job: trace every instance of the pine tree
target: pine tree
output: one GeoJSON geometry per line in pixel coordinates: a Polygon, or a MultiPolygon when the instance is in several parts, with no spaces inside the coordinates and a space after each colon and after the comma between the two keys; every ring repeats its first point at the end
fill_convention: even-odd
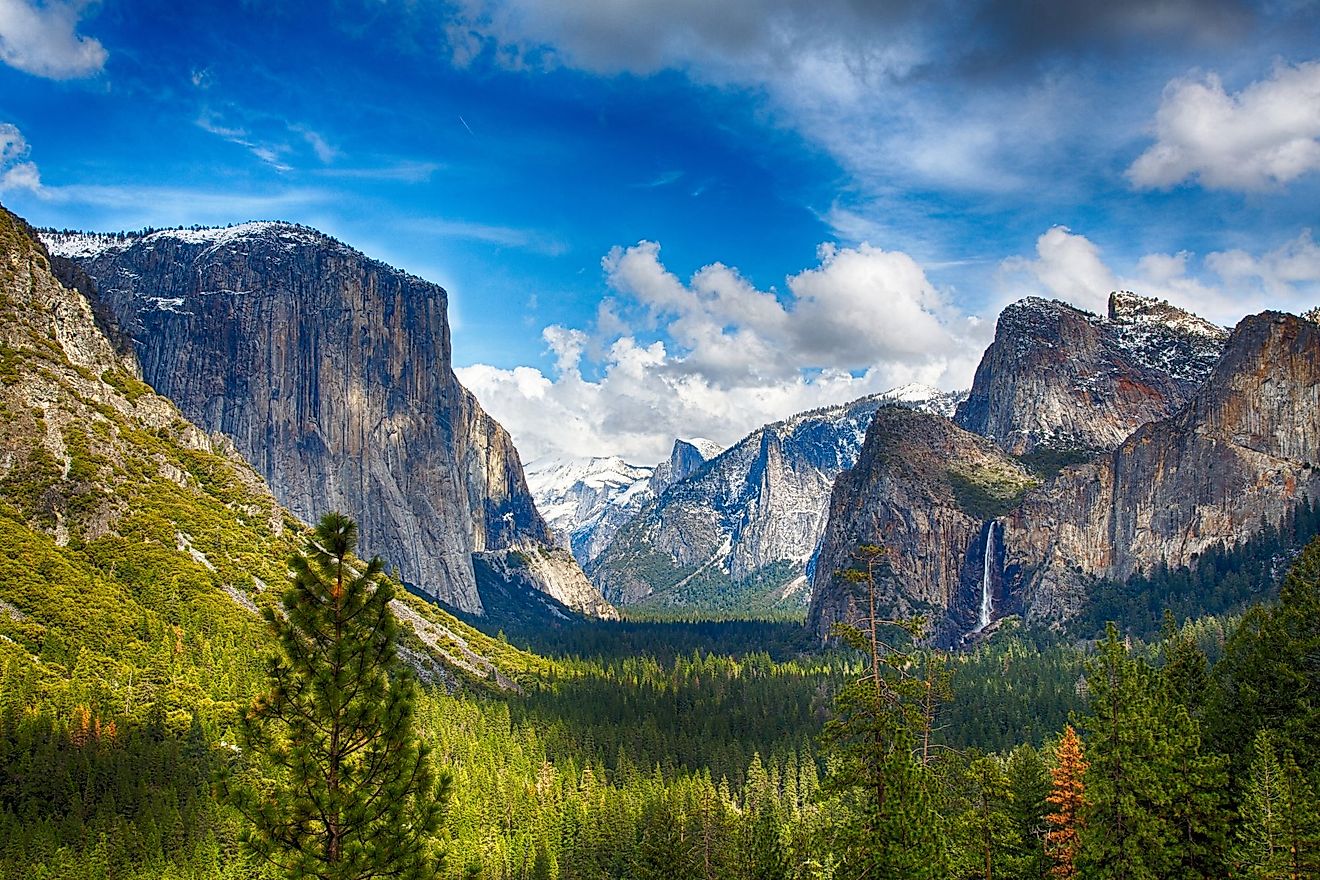
{"type": "Polygon", "coordinates": [[[1288,757],[1280,760],[1273,735],[1263,730],[1256,735],[1242,805],[1235,860],[1245,876],[1254,880],[1295,880],[1320,874],[1320,815],[1314,794],[1299,771],[1288,757]]]}
{"type": "Polygon", "coordinates": [[[269,663],[270,689],[243,716],[237,735],[247,773],[224,772],[217,787],[249,822],[242,839],[258,855],[292,877],[344,880],[379,877],[428,878],[438,866],[429,842],[439,825],[448,777],[435,778],[427,747],[420,743],[414,727],[415,682],[396,657],[397,626],[388,606],[394,593],[377,557],[364,565],[352,555],[357,543],[356,523],[339,513],[323,516],[303,550],[290,560],[291,585],[282,598],[282,614],[268,608],[265,616],[278,637],[280,652],[269,663]]]}
{"type": "Polygon", "coordinates": [[[922,620],[884,620],[878,615],[878,579],[888,574],[885,548],[865,544],[854,553],[859,566],[841,573],[849,582],[862,586],[868,614],[858,626],[840,624],[834,629],[844,642],[867,657],[866,674],[842,687],[836,699],[837,715],[826,724],[824,737],[834,759],[822,791],[842,798],[844,808],[838,834],[840,867],[847,874],[883,880],[917,880],[943,876],[943,822],[931,807],[929,770],[920,760],[920,736],[926,717],[921,703],[930,691],[919,671],[914,644],[923,636],[922,620]]]}
{"type": "Polygon", "coordinates": [[[1072,725],[1067,725],[1056,752],[1056,766],[1051,770],[1052,788],[1045,801],[1055,810],[1044,817],[1049,829],[1046,835],[1046,848],[1052,863],[1051,872],[1053,876],[1066,880],[1077,876],[1076,860],[1080,847],[1080,831],[1086,806],[1085,780],[1088,764],[1084,755],[1081,741],[1072,725]]]}
{"type": "Polygon", "coordinates": [[[1046,815],[1050,806],[1047,800],[1052,791],[1051,775],[1038,751],[1030,745],[1022,744],[1009,754],[1006,767],[1011,798],[1010,813],[1012,833],[1011,855],[1007,862],[1010,876],[1026,880],[1040,880],[1049,875],[1049,862],[1044,847],[1044,841],[1047,830],[1046,815]]]}
{"type": "Polygon", "coordinates": [[[1172,878],[1216,878],[1224,876],[1227,838],[1226,777],[1220,757],[1202,752],[1199,724],[1175,698],[1177,692],[1144,660],[1130,657],[1112,624],[1088,675],[1092,711],[1086,722],[1091,766],[1087,778],[1089,805],[1078,862],[1082,874],[1102,880],[1164,880],[1172,878]]]}

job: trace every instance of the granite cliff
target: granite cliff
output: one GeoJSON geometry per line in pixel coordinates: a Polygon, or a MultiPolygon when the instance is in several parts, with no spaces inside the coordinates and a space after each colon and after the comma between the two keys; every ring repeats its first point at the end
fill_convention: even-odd
{"type": "Polygon", "coordinates": [[[1084,600],[1088,582],[1095,578],[1121,580],[1163,562],[1174,568],[1192,564],[1205,549],[1220,542],[1230,545],[1258,530],[1263,522],[1277,525],[1287,509],[1303,497],[1320,498],[1320,326],[1284,312],[1268,312],[1244,318],[1233,331],[1222,357],[1203,386],[1175,416],[1140,427],[1111,453],[1061,473],[1052,483],[1032,493],[1003,520],[1004,591],[1020,597],[1028,617],[1053,621],[1066,620],[1084,600]]]}
{"type": "Polygon", "coordinates": [[[1113,449],[1141,425],[1172,415],[1195,393],[1217,361],[1228,332],[1194,315],[1160,301],[1118,291],[1110,296],[1107,318],[1093,315],[1061,302],[1027,298],[1005,308],[998,319],[995,339],[983,356],[967,398],[958,408],[953,420],[962,428],[992,439],[1010,454],[1022,455],[1040,447],[1085,452],[1113,449]]]}
{"type": "MultiPolygon", "coordinates": [[[[473,572],[472,554],[519,552],[534,560],[554,559],[535,551],[550,544],[550,535],[527,490],[517,452],[505,430],[486,414],[452,373],[446,291],[435,285],[385,265],[309,228],[279,223],[251,223],[224,229],[170,230],[134,235],[43,234],[46,244],[70,281],[85,275],[87,293],[130,344],[149,383],[207,431],[224,434],[267,481],[279,500],[305,521],[336,508],[358,519],[365,550],[391,561],[403,582],[469,613],[482,610],[473,572]]],[[[555,561],[537,569],[538,586],[567,605],[593,614],[610,612],[576,565],[555,561]]]]}
{"type": "Polygon", "coordinates": [[[885,614],[926,615],[934,639],[947,644],[976,627],[987,552],[995,559],[1003,549],[990,533],[990,518],[1012,506],[1037,481],[1023,466],[986,439],[959,428],[946,418],[896,407],[878,409],[866,435],[856,466],[838,476],[829,500],[829,518],[814,571],[809,624],[819,635],[827,636],[833,623],[858,621],[865,600],[856,587],[835,575],[852,565],[852,552],[862,544],[879,544],[889,549],[889,575],[878,584],[885,614]]]}
{"type": "MultiPolygon", "coordinates": [[[[1204,327],[1195,331],[1220,353],[1214,365],[1171,415],[1139,425],[1110,450],[1068,467],[1046,482],[990,442],[934,418],[882,409],[871,427],[855,468],[837,480],[814,582],[810,621],[820,635],[857,611],[847,585],[833,576],[858,544],[875,543],[890,547],[893,575],[885,580],[886,611],[928,614],[937,640],[949,643],[1013,612],[1052,625],[1065,625],[1087,600],[1088,590],[1100,580],[1125,580],[1136,572],[1194,564],[1198,555],[1217,543],[1232,546],[1269,523],[1275,525],[1302,497],[1320,498],[1320,326],[1297,316],[1269,312],[1243,319],[1224,343],[1204,327]]],[[[1009,431],[1009,450],[1061,436],[1058,426],[1071,425],[1073,438],[1099,444],[1141,410],[1127,408],[1128,374],[1109,372],[1107,383],[1092,383],[1087,394],[1096,395],[1096,419],[1086,422],[1082,406],[1054,411],[1051,432],[1009,431]]],[[[1047,303],[1063,332],[1092,333],[1098,321],[1047,303]]],[[[1147,388],[1189,385],[1199,373],[1156,375],[1147,358],[1147,388]]],[[[985,359],[994,362],[1016,347],[1011,315],[985,359]]],[[[1038,376],[1033,386],[1057,402],[1079,373],[1065,373],[1065,383],[1038,376]]],[[[1038,336],[1041,325],[1034,322],[1020,351],[1067,347],[1038,336]]],[[[1186,314],[1155,311],[1155,338],[1169,338],[1167,321],[1186,314]]],[[[1009,373],[1009,390],[1022,389],[1026,370],[1009,373]]],[[[1030,302],[1024,308],[1037,312],[1046,306],[1030,302]]],[[[983,386],[984,397],[994,398],[997,390],[983,386]]]]}
{"type": "MultiPolygon", "coordinates": [[[[0,530],[7,552],[0,555],[0,648],[11,673],[54,681],[91,667],[114,671],[94,685],[103,700],[189,716],[202,705],[235,700],[234,684],[252,672],[251,660],[274,647],[258,607],[277,601],[290,556],[305,539],[301,522],[278,503],[264,481],[224,435],[208,433],[186,419],[175,405],[143,382],[135,355],[82,292],[64,285],[51,272],[51,256],[27,224],[0,207],[0,530]],[[159,672],[162,645],[171,673],[159,672]]],[[[519,660],[515,652],[417,597],[402,595],[391,606],[402,625],[400,655],[430,685],[517,688],[491,658],[519,660]]]]}

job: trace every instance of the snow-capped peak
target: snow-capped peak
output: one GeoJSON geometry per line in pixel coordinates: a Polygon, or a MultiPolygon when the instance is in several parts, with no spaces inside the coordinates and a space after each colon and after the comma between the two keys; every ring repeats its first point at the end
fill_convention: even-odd
{"type": "Polygon", "coordinates": [[[649,488],[653,468],[631,464],[616,456],[587,458],[544,458],[529,464],[525,470],[528,485],[538,510],[563,544],[571,549],[581,562],[587,562],[602,549],[620,525],[653,496],[649,488]]]}

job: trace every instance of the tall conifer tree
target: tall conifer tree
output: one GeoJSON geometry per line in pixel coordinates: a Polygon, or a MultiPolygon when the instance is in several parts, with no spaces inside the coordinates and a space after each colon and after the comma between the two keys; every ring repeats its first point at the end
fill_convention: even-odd
{"type": "Polygon", "coordinates": [[[221,775],[218,787],[249,821],[242,838],[257,854],[291,877],[324,880],[366,880],[379,877],[429,879],[438,866],[429,842],[440,823],[446,777],[438,785],[426,747],[419,741],[414,725],[415,682],[396,658],[398,627],[388,607],[394,593],[378,557],[364,564],[353,556],[357,541],[357,524],[339,513],[323,516],[302,552],[290,559],[291,585],[282,598],[283,614],[267,608],[266,617],[278,637],[280,651],[269,663],[270,688],[244,715],[238,730],[239,744],[250,773],[221,775]]]}
{"type": "Polygon", "coordinates": [[[1053,784],[1046,801],[1054,810],[1045,817],[1049,829],[1046,835],[1047,851],[1052,862],[1051,872],[1054,877],[1069,880],[1077,876],[1076,861],[1080,846],[1080,831],[1083,812],[1086,806],[1085,787],[1085,776],[1088,766],[1083,753],[1081,741],[1072,725],[1067,725],[1056,753],[1056,765],[1051,771],[1053,784]]]}
{"type": "Polygon", "coordinates": [[[842,797],[846,819],[838,830],[841,867],[848,875],[883,880],[917,880],[944,876],[944,822],[932,807],[930,770],[921,762],[920,738],[926,716],[921,702],[930,691],[917,663],[915,645],[924,633],[922,620],[886,620],[879,616],[878,580],[889,575],[885,548],[863,544],[854,554],[857,566],[839,574],[863,589],[860,598],[867,611],[860,625],[836,625],[836,633],[850,646],[867,656],[866,674],[844,686],[836,699],[837,716],[827,723],[824,738],[835,759],[822,791],[842,797]]]}

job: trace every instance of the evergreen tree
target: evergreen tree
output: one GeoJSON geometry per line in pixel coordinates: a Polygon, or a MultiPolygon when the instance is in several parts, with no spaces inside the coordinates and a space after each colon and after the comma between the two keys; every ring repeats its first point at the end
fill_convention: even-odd
{"type": "Polygon", "coordinates": [[[1050,805],[1047,799],[1052,792],[1051,776],[1038,751],[1030,745],[1024,744],[1014,749],[1009,755],[1006,766],[1010,795],[1011,840],[1008,876],[1026,880],[1043,880],[1049,873],[1049,865],[1044,846],[1047,830],[1046,815],[1050,805]]]}
{"type": "Polygon", "coordinates": [[[1049,828],[1046,837],[1046,848],[1052,864],[1051,875],[1065,880],[1078,876],[1076,865],[1080,845],[1083,816],[1087,805],[1085,787],[1085,780],[1088,764],[1084,756],[1081,741],[1072,725],[1067,725],[1056,752],[1056,766],[1051,770],[1052,788],[1045,801],[1054,809],[1045,818],[1049,828]]]}
{"type": "Polygon", "coordinates": [[[1223,802],[1226,779],[1219,757],[1202,754],[1199,727],[1186,708],[1170,698],[1172,691],[1146,661],[1130,657],[1113,624],[1088,675],[1092,711],[1088,719],[1090,769],[1086,777],[1089,802],[1078,863],[1081,875],[1098,880],[1153,880],[1223,877],[1228,817],[1223,802]]]}
{"type": "Polygon", "coordinates": [[[1293,880],[1320,875],[1320,812],[1315,795],[1298,769],[1287,757],[1280,761],[1273,736],[1263,729],[1256,736],[1242,804],[1235,860],[1245,876],[1254,880],[1293,880]]]}
{"type": "Polygon", "coordinates": [[[1242,768],[1250,759],[1248,752],[1257,730],[1268,729],[1279,735],[1302,768],[1320,767],[1320,701],[1313,696],[1320,691],[1320,539],[1315,539],[1304,550],[1285,576],[1277,605],[1252,607],[1235,630],[1214,670],[1215,686],[1206,719],[1218,748],[1237,756],[1237,765],[1242,768]]]}
{"type": "Polygon", "coordinates": [[[357,524],[339,513],[323,516],[302,552],[290,559],[291,585],[282,598],[282,614],[268,608],[265,616],[278,637],[280,651],[269,664],[270,689],[243,716],[237,735],[249,774],[224,773],[217,786],[250,823],[241,836],[251,849],[291,877],[342,880],[380,877],[429,878],[438,866],[428,843],[439,824],[447,777],[438,784],[425,747],[414,729],[415,683],[396,658],[397,626],[388,606],[394,593],[377,557],[364,565],[352,555],[357,543],[357,524]]]}
{"type": "Polygon", "coordinates": [[[960,822],[963,840],[962,850],[965,864],[963,871],[967,876],[993,880],[1004,875],[1004,863],[1014,842],[1009,781],[1001,761],[997,756],[972,753],[963,768],[964,783],[962,787],[966,806],[960,822]]]}
{"type": "Polygon", "coordinates": [[[850,583],[862,586],[861,599],[868,611],[860,626],[836,624],[836,633],[851,647],[863,653],[867,662],[865,674],[843,686],[836,699],[836,716],[827,723],[824,736],[834,758],[823,791],[841,797],[843,809],[837,836],[838,856],[843,874],[885,880],[917,880],[943,876],[943,822],[931,807],[929,769],[920,761],[920,737],[926,717],[922,705],[930,690],[918,670],[915,646],[924,631],[921,620],[884,620],[878,615],[878,578],[888,575],[885,548],[865,544],[853,555],[859,566],[841,573],[850,583]]]}

